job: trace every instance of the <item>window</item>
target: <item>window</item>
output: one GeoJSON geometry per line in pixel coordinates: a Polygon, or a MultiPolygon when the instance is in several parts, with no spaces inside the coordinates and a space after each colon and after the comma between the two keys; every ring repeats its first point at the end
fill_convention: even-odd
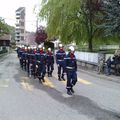
{"type": "Polygon", "coordinates": [[[21,26],[24,26],[24,22],[21,22],[21,26]]]}
{"type": "Polygon", "coordinates": [[[21,40],[24,40],[24,36],[21,36],[21,40]]]}
{"type": "Polygon", "coordinates": [[[18,32],[16,32],[16,34],[21,34],[18,32]]]}
{"type": "Polygon", "coordinates": [[[21,29],[21,33],[24,33],[24,29],[21,29]]]}
{"type": "Polygon", "coordinates": [[[21,38],[19,37],[21,36],[17,36],[17,39],[21,38]]]}

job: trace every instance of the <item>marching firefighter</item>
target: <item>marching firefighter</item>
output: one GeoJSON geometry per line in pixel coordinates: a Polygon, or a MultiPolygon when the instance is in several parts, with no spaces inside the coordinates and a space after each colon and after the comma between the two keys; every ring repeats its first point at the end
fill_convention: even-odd
{"type": "Polygon", "coordinates": [[[23,50],[22,57],[23,61],[22,68],[23,69],[26,71],[26,66],[27,54],[27,48],[26,46],[23,50]]]}
{"type": "Polygon", "coordinates": [[[41,45],[38,46],[39,49],[36,54],[36,62],[37,72],[37,76],[39,80],[40,84],[42,82],[45,82],[44,78],[46,73],[46,54],[45,54],[41,45]]]}
{"type": "Polygon", "coordinates": [[[29,77],[29,70],[30,60],[30,56],[31,48],[29,46],[27,49],[27,53],[26,58],[27,56],[26,61],[26,66],[27,68],[26,67],[28,75],[29,77]]]}
{"type": "Polygon", "coordinates": [[[35,74],[36,61],[36,57],[35,52],[36,54],[36,48],[34,47],[32,47],[31,54],[30,53],[31,63],[31,75],[33,75],[35,79],[35,74]]]}
{"type": "Polygon", "coordinates": [[[33,49],[33,72],[34,80],[36,78],[37,74],[36,62],[36,58],[37,48],[36,45],[33,49]]]}
{"type": "Polygon", "coordinates": [[[48,50],[46,56],[46,61],[47,69],[48,77],[52,77],[52,73],[54,69],[54,58],[51,48],[48,48],[48,50]]]}
{"type": "Polygon", "coordinates": [[[59,49],[56,53],[56,61],[58,68],[58,80],[61,81],[61,77],[64,81],[65,80],[64,76],[65,72],[64,61],[64,57],[65,59],[66,54],[63,48],[63,45],[61,44],[59,44],[59,49]]]}
{"type": "Polygon", "coordinates": [[[18,56],[20,63],[21,68],[23,68],[23,59],[22,55],[24,51],[24,47],[23,46],[19,49],[18,54],[18,56]]]}
{"type": "Polygon", "coordinates": [[[73,86],[76,84],[77,80],[77,72],[76,74],[77,70],[77,65],[76,58],[74,54],[74,47],[72,46],[69,47],[69,52],[64,59],[66,71],[67,77],[67,86],[66,84],[67,93],[68,95],[72,95],[74,93],[73,86]]]}
{"type": "Polygon", "coordinates": [[[30,47],[29,50],[27,57],[28,61],[28,75],[30,78],[33,72],[33,63],[34,55],[32,47],[30,47]]]}

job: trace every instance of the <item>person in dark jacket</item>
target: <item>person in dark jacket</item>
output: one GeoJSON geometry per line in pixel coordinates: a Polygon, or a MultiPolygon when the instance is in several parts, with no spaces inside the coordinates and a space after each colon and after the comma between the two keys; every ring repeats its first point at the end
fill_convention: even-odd
{"type": "Polygon", "coordinates": [[[52,73],[54,69],[54,58],[51,48],[48,48],[48,50],[46,56],[46,61],[47,69],[48,77],[52,77],[52,73]]]}
{"type": "Polygon", "coordinates": [[[58,80],[62,81],[61,80],[62,77],[62,80],[65,80],[64,76],[65,72],[64,61],[64,57],[65,59],[66,54],[63,48],[63,45],[61,44],[59,44],[59,49],[56,53],[56,61],[58,68],[58,80]]]}
{"type": "Polygon", "coordinates": [[[110,75],[111,73],[111,63],[112,65],[111,57],[109,57],[106,61],[106,75],[110,75]]]}
{"type": "Polygon", "coordinates": [[[26,66],[27,54],[27,47],[24,47],[22,55],[22,63],[23,61],[22,66],[22,70],[23,68],[26,72],[26,66]]]}
{"type": "Polygon", "coordinates": [[[36,64],[38,68],[37,72],[38,74],[39,82],[42,83],[40,82],[45,82],[44,78],[46,73],[46,55],[44,51],[43,50],[42,46],[41,45],[37,46],[39,47],[39,49],[36,54],[36,64]]]}
{"type": "Polygon", "coordinates": [[[120,61],[119,60],[119,55],[117,54],[115,54],[113,58],[113,62],[112,62],[114,66],[115,64],[115,75],[119,75],[119,70],[118,72],[119,64],[120,61]]]}
{"type": "Polygon", "coordinates": [[[20,63],[21,68],[23,68],[23,55],[24,51],[23,47],[21,48],[20,48],[18,52],[18,56],[20,63]]]}
{"type": "Polygon", "coordinates": [[[76,58],[74,54],[74,48],[75,47],[71,46],[69,48],[70,51],[69,52],[64,59],[66,72],[67,76],[67,86],[66,84],[67,93],[68,95],[72,95],[74,93],[73,86],[76,84],[77,80],[77,72],[76,74],[77,70],[77,65],[76,58]]]}

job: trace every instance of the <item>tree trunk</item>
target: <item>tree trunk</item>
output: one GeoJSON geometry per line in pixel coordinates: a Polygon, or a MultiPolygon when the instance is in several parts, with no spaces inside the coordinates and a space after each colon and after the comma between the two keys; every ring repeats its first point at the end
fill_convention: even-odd
{"type": "Polygon", "coordinates": [[[93,50],[92,39],[93,41],[93,20],[92,16],[93,18],[92,13],[92,0],[88,0],[89,2],[88,1],[89,6],[88,4],[89,8],[88,6],[89,12],[89,32],[88,45],[89,51],[92,52],[93,50]]]}
{"type": "Polygon", "coordinates": [[[93,50],[93,46],[92,41],[93,43],[92,39],[93,40],[91,36],[88,40],[88,49],[91,53],[93,50]]]}

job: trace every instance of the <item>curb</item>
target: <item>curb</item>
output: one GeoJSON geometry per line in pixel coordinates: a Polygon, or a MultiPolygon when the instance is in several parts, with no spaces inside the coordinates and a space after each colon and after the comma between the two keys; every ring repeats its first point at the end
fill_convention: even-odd
{"type": "Polygon", "coordinates": [[[114,76],[110,75],[111,76],[107,76],[103,74],[97,74],[97,72],[91,71],[81,69],[77,70],[80,71],[84,73],[86,73],[95,77],[99,77],[99,78],[107,80],[118,83],[120,84],[120,76],[116,76],[118,77],[114,76]]]}
{"type": "Polygon", "coordinates": [[[0,54],[0,57],[3,56],[7,55],[9,53],[2,53],[4,54],[0,54]]]}

